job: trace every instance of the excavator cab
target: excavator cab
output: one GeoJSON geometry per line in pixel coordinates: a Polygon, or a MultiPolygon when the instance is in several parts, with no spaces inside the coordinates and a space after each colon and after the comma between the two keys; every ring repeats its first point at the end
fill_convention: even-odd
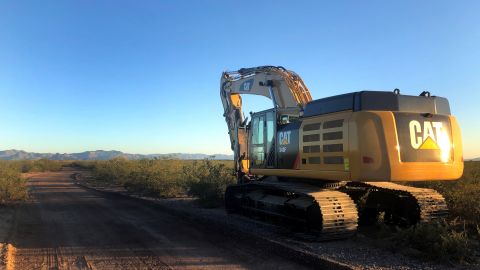
{"type": "Polygon", "coordinates": [[[274,168],[276,164],[275,145],[275,136],[277,127],[277,117],[275,108],[252,114],[252,119],[249,134],[249,143],[250,168],[274,168]]]}
{"type": "Polygon", "coordinates": [[[294,145],[293,140],[299,141],[289,130],[298,126],[301,112],[299,108],[273,108],[252,114],[252,120],[249,129],[249,145],[250,169],[274,169],[286,163],[286,159],[289,159],[290,163],[295,162],[297,149],[292,149],[288,151],[286,147],[282,147],[282,145],[290,144],[294,145]]]}

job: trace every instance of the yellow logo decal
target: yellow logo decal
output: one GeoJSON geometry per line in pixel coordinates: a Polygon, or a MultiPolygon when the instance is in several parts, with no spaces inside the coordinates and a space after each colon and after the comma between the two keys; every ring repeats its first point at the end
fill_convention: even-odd
{"type": "Polygon", "coordinates": [[[427,150],[439,150],[439,148],[435,141],[430,137],[428,137],[421,145],[418,149],[427,150]]]}
{"type": "Polygon", "coordinates": [[[443,122],[436,122],[424,121],[422,125],[419,121],[413,120],[409,122],[410,133],[410,137],[411,145],[414,149],[429,150],[439,150],[440,148],[438,144],[440,139],[442,142],[445,138],[446,135],[448,141],[448,136],[443,129],[443,122]]]}

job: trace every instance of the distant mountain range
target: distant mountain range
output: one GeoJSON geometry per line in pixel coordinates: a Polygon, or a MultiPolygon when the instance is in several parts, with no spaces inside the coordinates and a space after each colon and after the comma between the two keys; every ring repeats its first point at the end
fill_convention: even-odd
{"type": "MultiPolygon", "coordinates": [[[[179,153],[157,154],[150,154],[146,155],[140,154],[134,154],[124,153],[120,151],[107,151],[101,150],[91,151],[87,151],[79,153],[36,153],[19,150],[6,150],[4,151],[0,151],[0,160],[35,160],[39,159],[62,160],[107,160],[115,158],[125,158],[130,160],[149,159],[159,158],[162,159],[198,160],[209,158],[209,159],[222,160],[233,160],[233,155],[217,154],[210,155],[198,153],[190,154],[192,153],[179,153]]],[[[470,159],[465,161],[480,161],[480,157],[478,158],[470,159]]]]}
{"type": "Polygon", "coordinates": [[[107,160],[120,157],[132,160],[160,158],[165,159],[197,160],[206,158],[218,160],[233,160],[233,155],[217,154],[212,155],[202,154],[175,153],[163,154],[151,154],[147,155],[137,154],[130,154],[117,151],[105,151],[103,150],[89,151],[78,153],[35,153],[18,150],[7,150],[3,151],[0,151],[0,160],[33,160],[40,159],[63,160],[107,160]]]}

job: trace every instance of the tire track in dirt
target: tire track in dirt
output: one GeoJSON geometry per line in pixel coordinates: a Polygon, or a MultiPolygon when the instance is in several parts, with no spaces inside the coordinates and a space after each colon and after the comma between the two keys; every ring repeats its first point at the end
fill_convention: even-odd
{"type": "Polygon", "coordinates": [[[31,200],[19,207],[14,230],[10,242],[16,247],[16,255],[7,261],[15,263],[8,269],[200,269],[301,269],[306,267],[281,257],[274,252],[256,248],[254,242],[248,239],[234,238],[212,229],[197,226],[190,221],[167,213],[150,205],[120,197],[106,196],[102,193],[82,188],[74,184],[70,178],[72,171],[37,174],[30,178],[29,185],[31,200]]]}

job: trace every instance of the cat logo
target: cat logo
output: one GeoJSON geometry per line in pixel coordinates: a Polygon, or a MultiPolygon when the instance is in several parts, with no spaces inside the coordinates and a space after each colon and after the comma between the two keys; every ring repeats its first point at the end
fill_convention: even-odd
{"type": "Polygon", "coordinates": [[[424,121],[422,125],[418,120],[412,120],[409,124],[411,145],[414,149],[421,150],[441,150],[445,144],[449,144],[448,136],[443,126],[443,122],[438,122],[424,121]]]}
{"type": "Polygon", "coordinates": [[[279,132],[279,145],[289,145],[290,143],[290,139],[291,131],[285,131],[283,132],[279,132]]]}
{"type": "Polygon", "coordinates": [[[254,81],[255,80],[251,79],[249,80],[248,80],[244,82],[240,85],[240,89],[238,90],[243,91],[250,91],[252,89],[254,81]]]}

